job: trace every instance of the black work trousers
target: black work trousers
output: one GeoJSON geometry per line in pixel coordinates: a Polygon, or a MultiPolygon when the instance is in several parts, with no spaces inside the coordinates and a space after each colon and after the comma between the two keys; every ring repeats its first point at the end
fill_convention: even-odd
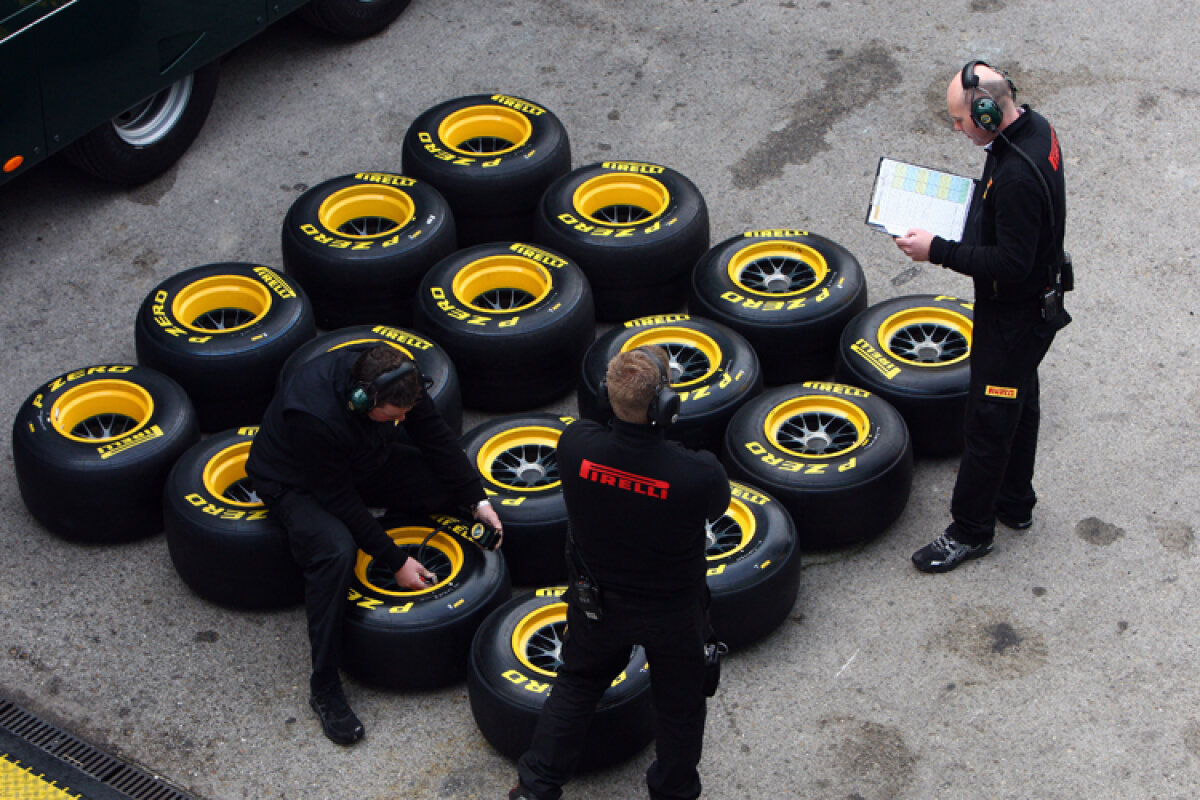
{"type": "Polygon", "coordinates": [[[591,622],[568,598],[567,630],[562,650],[562,663],[538,721],[530,748],[517,762],[521,784],[544,800],[557,800],[580,758],[595,708],[604,691],[627,665],[632,645],[642,644],[648,661],[656,719],[656,759],[647,771],[646,780],[651,800],[690,800],[700,795],[701,785],[697,767],[701,756],[706,710],[703,648],[708,630],[707,589],[700,586],[691,598],[683,598],[668,605],[652,604],[630,597],[605,593],[603,619],[591,622]]]}
{"type": "MultiPolygon", "coordinates": [[[[311,689],[315,694],[340,682],[338,670],[342,663],[343,621],[349,586],[359,550],[351,533],[342,521],[323,507],[311,493],[301,488],[268,487],[263,499],[285,528],[293,557],[302,569],[305,582],[305,605],[312,658],[311,689]]],[[[410,445],[396,444],[383,467],[357,482],[360,494],[367,506],[422,513],[450,510],[452,499],[449,492],[435,482],[418,449],[410,445]]]]}
{"type": "Polygon", "coordinates": [[[1032,483],[1040,422],[1038,369],[1055,335],[1042,321],[1034,301],[1027,304],[976,303],[974,314],[970,385],[964,421],[964,445],[951,503],[952,522],[949,531],[958,541],[972,545],[993,540],[997,510],[1016,520],[1029,519],[1037,499],[1032,483]]]}

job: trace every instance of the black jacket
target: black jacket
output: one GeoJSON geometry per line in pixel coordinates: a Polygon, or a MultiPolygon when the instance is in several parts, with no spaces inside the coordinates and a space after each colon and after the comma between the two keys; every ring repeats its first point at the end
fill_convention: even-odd
{"type": "Polygon", "coordinates": [[[1046,119],[1024,105],[1024,113],[992,142],[961,243],[935,236],[930,249],[930,261],[974,278],[976,302],[1034,300],[1049,283],[1048,271],[1062,253],[1066,211],[1062,154],[1054,129],[1046,119]],[[1024,152],[1045,178],[1053,204],[1053,228],[1048,197],[1032,167],[1013,147],[1024,152]]]}
{"type": "Polygon", "coordinates": [[[401,424],[373,422],[365,414],[354,412],[347,405],[352,383],[351,369],[362,348],[344,348],[319,356],[300,366],[275,396],[265,412],[260,431],[255,436],[247,462],[247,472],[252,481],[269,492],[274,488],[306,490],[326,509],[344,523],[363,552],[382,558],[397,570],[404,562],[397,547],[372,515],[356,489],[355,481],[382,467],[402,429],[423,454],[430,467],[464,506],[486,497],[481,482],[451,430],[425,392],[401,424]]]}
{"type": "Polygon", "coordinates": [[[640,597],[666,599],[687,596],[706,582],[706,520],[715,520],[725,513],[730,501],[730,484],[723,468],[712,453],[688,450],[678,443],[665,440],[660,429],[613,420],[609,427],[586,419],[568,426],[558,441],[557,457],[574,545],[600,589],[640,597]]]}

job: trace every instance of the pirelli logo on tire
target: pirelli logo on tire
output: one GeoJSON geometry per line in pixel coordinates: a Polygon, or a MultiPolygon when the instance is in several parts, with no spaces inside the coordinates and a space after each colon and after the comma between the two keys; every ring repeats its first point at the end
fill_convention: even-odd
{"type": "Polygon", "coordinates": [[[864,339],[860,338],[851,345],[850,349],[886,378],[890,380],[901,372],[901,368],[888,359],[868,342],[864,339]]]}

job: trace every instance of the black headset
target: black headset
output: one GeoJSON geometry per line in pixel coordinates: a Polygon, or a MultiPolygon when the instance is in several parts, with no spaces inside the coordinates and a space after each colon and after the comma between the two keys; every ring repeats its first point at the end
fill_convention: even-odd
{"type": "Polygon", "coordinates": [[[401,381],[414,374],[427,390],[433,382],[422,375],[413,360],[405,360],[401,365],[380,374],[370,381],[356,381],[348,397],[347,404],[348,408],[357,413],[367,413],[377,406],[379,397],[401,381]]]}
{"type": "MultiPolygon", "coordinates": [[[[678,419],[681,406],[681,396],[673,390],[670,383],[669,365],[664,363],[649,348],[639,347],[628,352],[641,352],[658,368],[659,380],[654,395],[651,399],[647,409],[647,416],[651,426],[665,428],[675,423],[678,419]]],[[[611,407],[606,379],[602,379],[599,386],[597,399],[601,410],[610,411],[611,407]]]]}
{"type": "Polygon", "coordinates": [[[978,127],[986,131],[997,133],[1030,167],[1038,181],[1047,201],[1048,219],[1051,230],[1055,229],[1054,199],[1047,181],[1030,156],[1010,141],[999,129],[1003,114],[995,100],[987,94],[979,95],[979,77],[974,73],[977,65],[984,65],[998,72],[1004,77],[1014,101],[1017,89],[1008,74],[981,60],[973,60],[964,65],[960,77],[962,88],[967,93],[971,118],[978,127]]]}
{"type": "Polygon", "coordinates": [[[998,132],[1004,114],[995,99],[979,90],[979,76],[974,72],[978,65],[986,66],[999,72],[1007,83],[1014,101],[1017,90],[1011,78],[1004,72],[981,60],[973,60],[964,65],[960,77],[960,83],[967,96],[970,118],[980,128],[988,132],[998,132]]]}

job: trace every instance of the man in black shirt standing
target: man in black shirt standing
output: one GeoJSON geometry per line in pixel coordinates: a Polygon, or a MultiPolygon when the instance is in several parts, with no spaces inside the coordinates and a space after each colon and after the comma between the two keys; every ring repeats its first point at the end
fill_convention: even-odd
{"type": "Polygon", "coordinates": [[[697,767],[701,754],[705,714],[703,650],[709,627],[706,576],[706,520],[719,518],[729,507],[730,489],[726,473],[712,453],[691,451],[664,438],[664,429],[678,409],[679,397],[670,391],[666,353],[660,347],[619,353],[607,366],[606,391],[616,419],[608,427],[585,419],[569,426],[561,436],[556,450],[568,515],[573,576],[567,592],[567,630],[556,680],[541,714],[529,751],[519,759],[519,783],[509,794],[510,799],[556,800],[579,759],[594,709],[604,691],[627,664],[632,645],[643,645],[649,665],[656,716],[656,760],[647,771],[646,781],[652,800],[684,800],[700,796],[701,786],[697,767]],[[590,607],[581,601],[576,575],[593,581],[599,589],[601,618],[589,618],[590,607]]]}
{"type": "Polygon", "coordinates": [[[1037,370],[1057,331],[1071,320],[1062,308],[1061,275],[1066,208],[1063,159],[1056,133],[1047,120],[1027,106],[1015,104],[1015,87],[1005,74],[980,61],[971,61],[952,79],[947,92],[947,106],[955,128],[989,152],[962,241],[950,241],[916,228],[895,239],[899,248],[915,261],[929,261],[973,278],[975,293],[971,375],[964,431],[964,447],[951,504],[953,522],[935,541],[912,554],[913,565],[925,572],[945,572],[968,560],[991,553],[996,521],[1019,531],[1030,527],[1036,497],[1032,484],[1040,414],[1037,370]]]}
{"type": "Polygon", "coordinates": [[[344,605],[358,549],[388,564],[401,588],[419,590],[437,577],[398,547],[370,512],[371,506],[425,513],[470,506],[476,518],[499,531],[501,522],[487,501],[481,480],[425,390],[424,382],[413,360],[387,343],[366,347],[348,347],[320,355],[296,369],[268,406],[247,460],[247,472],[261,498],[286,529],[291,550],[305,577],[305,602],[312,655],[311,704],[330,740],[347,746],[361,739],[365,730],[345,700],[340,678],[344,605]],[[412,444],[399,437],[402,429],[412,444]]]}

